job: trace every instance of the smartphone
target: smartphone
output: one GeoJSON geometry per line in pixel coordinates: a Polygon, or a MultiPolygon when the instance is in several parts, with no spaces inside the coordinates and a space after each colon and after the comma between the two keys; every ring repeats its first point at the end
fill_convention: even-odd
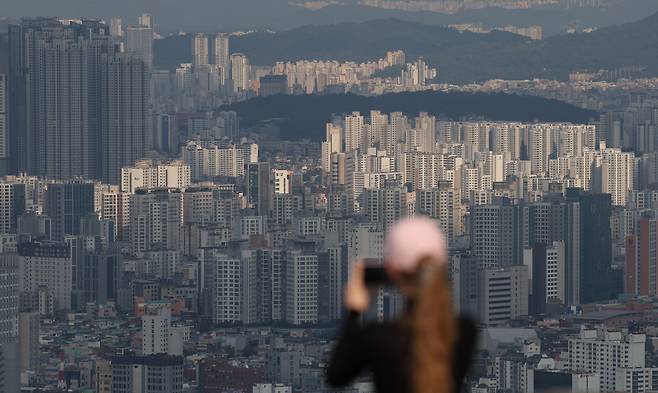
{"type": "Polygon", "coordinates": [[[386,271],[384,267],[379,263],[365,261],[366,266],[364,273],[364,281],[367,286],[384,286],[389,284],[390,280],[386,271]]]}

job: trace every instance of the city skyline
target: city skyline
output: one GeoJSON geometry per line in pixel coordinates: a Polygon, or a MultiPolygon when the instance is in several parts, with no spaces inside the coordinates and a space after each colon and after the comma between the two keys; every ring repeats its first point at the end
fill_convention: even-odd
{"type": "MultiPolygon", "coordinates": [[[[479,341],[464,393],[607,392],[645,393],[658,390],[658,82],[649,53],[636,53],[621,66],[607,58],[595,58],[587,68],[575,61],[534,78],[525,78],[528,67],[498,73],[518,52],[539,54],[529,67],[549,69],[558,60],[547,55],[562,41],[566,52],[596,51],[609,36],[632,51],[656,37],[648,26],[658,13],[617,27],[578,26],[558,32],[517,17],[515,24],[466,21],[441,27],[374,18],[342,32],[339,24],[312,25],[284,32],[243,32],[224,26],[171,35],[165,30],[164,4],[124,15],[120,1],[109,17],[99,6],[93,19],[24,18],[10,22],[6,36],[7,69],[0,78],[0,393],[20,391],[118,393],[325,393],[332,390],[325,375],[337,334],[347,314],[344,288],[358,263],[384,264],[388,232],[400,220],[422,216],[444,232],[447,249],[446,268],[454,314],[476,320],[479,341]],[[489,53],[491,63],[472,67],[489,53]],[[453,46],[442,46],[447,37],[456,37],[453,46]],[[456,68],[467,81],[456,82],[456,68]],[[461,42],[469,49],[455,52],[461,42]]],[[[363,2],[357,6],[399,12],[448,10],[456,15],[491,4],[512,16],[520,4],[489,0],[467,2],[363,2]]],[[[382,285],[361,317],[366,323],[395,323],[412,307],[401,291],[382,285]]],[[[553,5],[555,10],[614,9],[616,3],[570,0],[553,5]]],[[[360,375],[339,393],[375,392],[371,375],[360,375]]],[[[355,5],[307,3],[293,5],[304,13],[348,8],[355,5]]],[[[545,12],[539,1],[527,3],[528,12],[545,12]]],[[[257,2],[264,13],[283,4],[257,2]]],[[[235,24],[248,22],[237,12],[235,24]]]]}

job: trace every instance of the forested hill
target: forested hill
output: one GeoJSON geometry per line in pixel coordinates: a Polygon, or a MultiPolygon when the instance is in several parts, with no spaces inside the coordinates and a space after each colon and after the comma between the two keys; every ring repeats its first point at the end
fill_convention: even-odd
{"type": "Polygon", "coordinates": [[[271,121],[276,122],[280,130],[280,138],[287,140],[306,138],[319,141],[323,139],[325,134],[324,124],[333,116],[359,111],[365,114],[371,110],[380,110],[386,113],[400,111],[411,117],[415,116],[420,112],[427,112],[444,119],[480,118],[490,120],[535,122],[533,121],[586,123],[598,116],[596,112],[581,109],[559,101],[535,97],[500,93],[490,94],[427,92],[389,94],[371,97],[348,94],[342,95],[309,95],[260,97],[220,108],[224,110],[235,110],[239,115],[242,127],[251,127],[271,121]]]}

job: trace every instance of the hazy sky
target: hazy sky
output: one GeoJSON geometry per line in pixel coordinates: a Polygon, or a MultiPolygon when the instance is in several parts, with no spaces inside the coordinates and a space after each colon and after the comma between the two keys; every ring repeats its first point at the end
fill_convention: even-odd
{"type": "MultiPolygon", "coordinates": [[[[542,24],[546,33],[551,34],[563,31],[562,23],[573,23],[587,26],[615,24],[638,19],[658,10],[658,0],[614,0],[618,6],[603,11],[597,10],[541,11],[531,10],[527,11],[485,10],[467,12],[456,19],[431,13],[403,13],[391,10],[364,8],[359,9],[340,7],[335,7],[317,12],[290,5],[288,0],[0,0],[0,17],[43,16],[101,18],[122,17],[125,25],[136,23],[138,14],[145,12],[153,14],[159,31],[170,32],[180,29],[188,31],[231,31],[254,28],[272,28],[276,30],[287,29],[305,24],[328,24],[346,21],[360,21],[376,18],[399,17],[425,23],[439,23],[485,22],[522,25],[542,24]]],[[[342,3],[355,3],[359,0],[341,0],[342,3]]]]}
{"type": "Polygon", "coordinates": [[[0,15],[12,17],[31,16],[85,17],[101,17],[120,16],[128,20],[123,23],[136,23],[137,16],[144,11],[154,14],[157,23],[166,26],[221,25],[226,23],[252,25],[267,23],[267,19],[275,19],[283,17],[291,11],[295,11],[300,7],[292,7],[288,5],[286,0],[0,0],[0,15]]]}

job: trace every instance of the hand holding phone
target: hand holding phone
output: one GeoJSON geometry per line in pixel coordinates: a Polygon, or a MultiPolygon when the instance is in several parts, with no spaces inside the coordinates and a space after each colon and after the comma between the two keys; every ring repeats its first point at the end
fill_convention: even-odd
{"type": "Polygon", "coordinates": [[[344,289],[344,302],[347,309],[361,313],[366,311],[368,309],[370,302],[370,294],[365,282],[365,266],[363,261],[358,261],[353,266],[351,276],[344,289]]]}
{"type": "Polygon", "coordinates": [[[383,266],[369,266],[367,265],[364,272],[364,276],[365,284],[369,287],[375,287],[389,285],[390,281],[388,274],[383,266]]]}

